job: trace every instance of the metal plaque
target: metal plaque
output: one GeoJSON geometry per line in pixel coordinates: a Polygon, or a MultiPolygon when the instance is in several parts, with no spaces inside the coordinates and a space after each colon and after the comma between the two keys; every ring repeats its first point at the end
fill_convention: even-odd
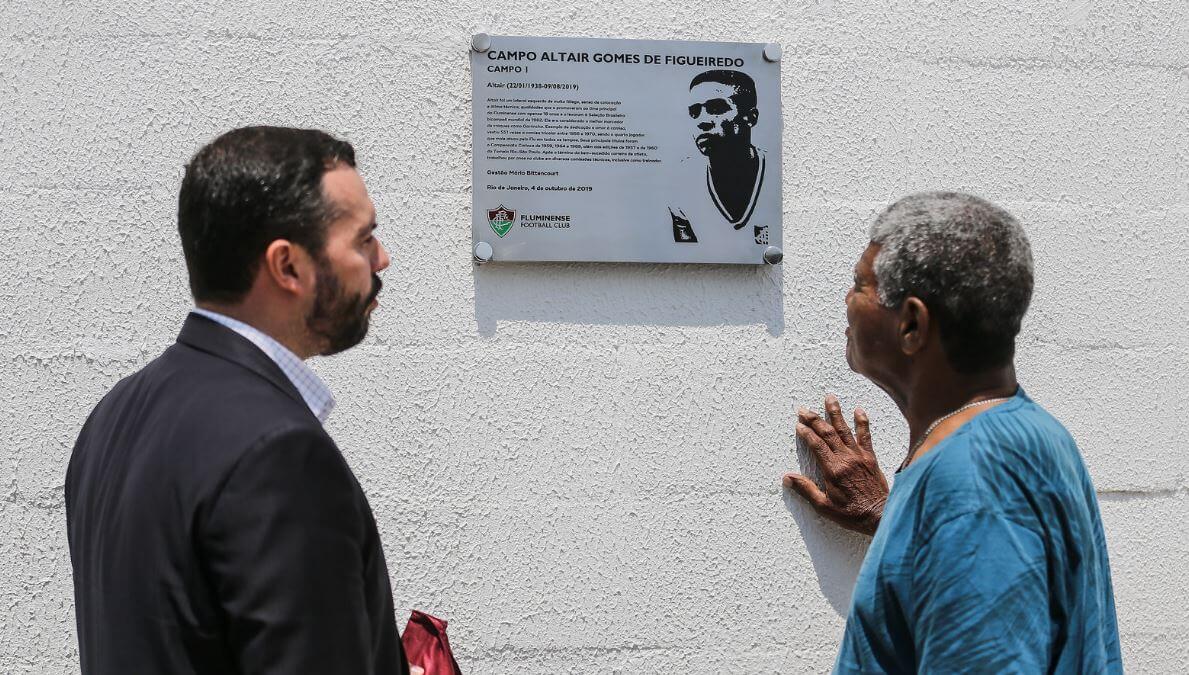
{"type": "Polygon", "coordinates": [[[475,35],[471,55],[473,90],[473,245],[477,261],[536,261],[683,262],[757,264],[779,261],[782,247],[780,48],[770,44],[487,36],[475,35]]]}

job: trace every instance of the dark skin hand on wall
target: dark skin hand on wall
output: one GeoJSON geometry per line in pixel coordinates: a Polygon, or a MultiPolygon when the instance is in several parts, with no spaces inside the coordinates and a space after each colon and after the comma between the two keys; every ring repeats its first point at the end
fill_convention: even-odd
{"type": "Polygon", "coordinates": [[[854,434],[844,418],[838,399],[831,394],[825,398],[825,408],[828,421],[816,413],[803,408],[798,411],[797,436],[809,449],[821,470],[824,487],[820,487],[811,479],[801,474],[789,473],[784,476],[783,484],[803,497],[822,515],[843,527],[873,536],[879,522],[890,490],[872,447],[869,420],[864,410],[857,407],[854,412],[854,434]]]}

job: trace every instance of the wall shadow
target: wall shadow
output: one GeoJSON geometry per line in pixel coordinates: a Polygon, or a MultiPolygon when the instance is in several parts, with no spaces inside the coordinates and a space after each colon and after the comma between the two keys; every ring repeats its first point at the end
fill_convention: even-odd
{"type": "Polygon", "coordinates": [[[495,336],[500,320],[577,324],[679,326],[748,325],[763,324],[772,336],[782,335],[785,327],[783,300],[783,265],[642,264],[630,263],[491,263],[473,267],[476,323],[481,336],[495,336]]]}
{"type": "MultiPolygon", "coordinates": [[[[816,514],[808,503],[799,496],[786,489],[782,493],[785,507],[791,514],[805,542],[822,593],[838,615],[845,618],[849,612],[854,585],[871,539],[867,536],[844,529],[816,514]]],[[[819,480],[819,471],[816,462],[798,437],[796,442],[799,467],[799,472],[815,480],[819,480]]]]}

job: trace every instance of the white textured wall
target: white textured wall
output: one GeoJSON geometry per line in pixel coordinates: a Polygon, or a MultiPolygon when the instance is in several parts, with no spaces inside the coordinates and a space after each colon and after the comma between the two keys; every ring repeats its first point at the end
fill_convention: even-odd
{"type": "Polygon", "coordinates": [[[883,466],[899,462],[907,433],[885,396],[845,367],[843,295],[874,211],[908,191],[945,187],[977,192],[1007,207],[1027,224],[1037,259],[1037,292],[1018,349],[1022,381],[1078,438],[1098,488],[1109,541],[1126,665],[1133,672],[1182,672],[1189,659],[1189,330],[1189,102],[1189,2],[1045,1],[1011,3],[735,2],[366,2],[330,0],[310,6],[180,1],[63,2],[5,2],[0,9],[0,672],[72,672],[78,668],[62,486],[71,444],[87,412],[106,390],[170,344],[189,304],[173,211],[183,163],[200,145],[230,127],[251,123],[318,126],[354,141],[393,256],[382,307],[364,346],[317,364],[341,402],[329,425],[369,495],[383,534],[401,623],[412,606],[447,617],[466,673],[815,672],[831,665],[864,543],[817,518],[778,489],[779,473],[794,465],[792,411],[830,389],[870,407],[883,466]],[[783,44],[785,264],[772,268],[563,264],[471,267],[468,36],[479,28],[494,33],[776,41],[783,44]]]}

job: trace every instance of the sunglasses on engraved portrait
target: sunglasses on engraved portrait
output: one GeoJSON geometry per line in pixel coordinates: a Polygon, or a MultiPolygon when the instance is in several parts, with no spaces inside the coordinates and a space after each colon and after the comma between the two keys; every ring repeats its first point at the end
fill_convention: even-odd
{"type": "Polygon", "coordinates": [[[708,114],[715,115],[719,115],[727,113],[731,108],[730,102],[722,98],[715,98],[702,103],[696,103],[689,106],[688,111],[691,118],[698,118],[704,108],[708,114]]]}

